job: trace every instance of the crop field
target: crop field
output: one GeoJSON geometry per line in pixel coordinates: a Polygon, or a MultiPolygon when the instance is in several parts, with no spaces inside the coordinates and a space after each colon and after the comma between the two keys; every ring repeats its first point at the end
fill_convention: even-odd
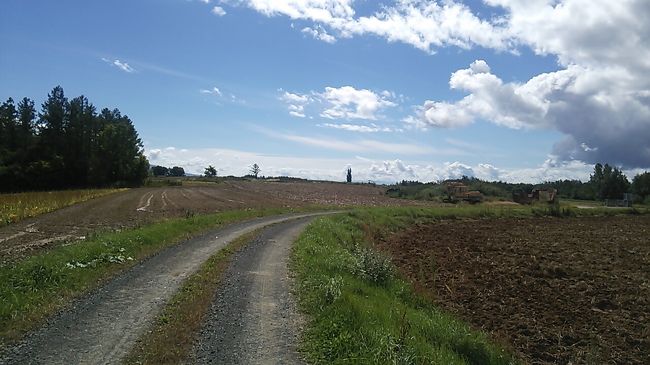
{"type": "Polygon", "coordinates": [[[16,222],[78,203],[120,191],[125,189],[85,189],[83,190],[73,190],[42,192],[33,192],[10,194],[0,194],[0,226],[16,222]]]}
{"type": "MultiPolygon", "coordinates": [[[[67,196],[67,200],[59,197],[60,204],[70,205],[83,199],[90,200],[45,214],[22,220],[17,223],[0,227],[0,262],[24,257],[69,241],[83,239],[97,231],[117,230],[149,224],[160,220],[241,209],[294,208],[310,206],[345,206],[358,205],[362,206],[431,205],[432,203],[399,200],[385,196],[383,188],[370,185],[350,185],[335,183],[298,182],[227,181],[219,183],[199,183],[185,182],[180,186],[147,187],[127,190],[106,196],[111,190],[94,190],[82,192],[42,193],[31,193],[17,196],[33,196],[32,205],[24,210],[34,216],[45,204],[52,209],[62,206],[54,204],[54,196],[67,196]],[[89,199],[95,196],[101,196],[95,199],[89,199]]],[[[13,195],[0,195],[0,201],[7,202],[12,201],[11,206],[18,205],[13,195]]],[[[3,213],[9,208],[3,208],[3,213]]]]}
{"type": "Polygon", "coordinates": [[[535,364],[570,363],[647,364],[650,351],[650,215],[605,217],[547,218],[456,219],[417,225],[383,239],[378,245],[381,250],[390,254],[399,271],[413,282],[416,290],[473,327],[488,332],[527,363],[535,364]]]}

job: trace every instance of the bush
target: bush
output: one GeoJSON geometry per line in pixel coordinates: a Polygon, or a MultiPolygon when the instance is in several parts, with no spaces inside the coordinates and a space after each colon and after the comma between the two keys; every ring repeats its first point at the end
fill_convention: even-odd
{"type": "Polygon", "coordinates": [[[378,285],[385,285],[393,276],[393,267],[390,259],[375,251],[357,244],[353,250],[353,255],[355,259],[353,270],[353,274],[354,274],[363,279],[378,285]]]}

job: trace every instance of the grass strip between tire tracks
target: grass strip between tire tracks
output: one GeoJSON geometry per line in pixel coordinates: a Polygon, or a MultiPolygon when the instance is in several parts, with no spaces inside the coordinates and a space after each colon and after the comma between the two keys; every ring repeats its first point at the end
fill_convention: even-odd
{"type": "Polygon", "coordinates": [[[286,213],[319,210],[325,209],[312,207],[298,210],[282,208],[231,211],[212,214],[191,216],[184,218],[170,219],[138,228],[121,231],[96,234],[82,241],[78,241],[41,253],[18,262],[0,266],[0,348],[20,338],[23,334],[39,325],[48,316],[59,310],[74,299],[96,287],[145,258],[167,247],[204,232],[227,224],[254,218],[286,213]]]}
{"type": "Polygon", "coordinates": [[[230,263],[234,254],[253,240],[264,228],[259,229],[241,236],[213,255],[205,262],[197,272],[190,276],[180,289],[166,305],[152,329],[140,339],[135,347],[125,359],[124,364],[173,364],[186,363],[189,358],[194,341],[213,300],[215,292],[220,284],[222,275],[230,263]]]}

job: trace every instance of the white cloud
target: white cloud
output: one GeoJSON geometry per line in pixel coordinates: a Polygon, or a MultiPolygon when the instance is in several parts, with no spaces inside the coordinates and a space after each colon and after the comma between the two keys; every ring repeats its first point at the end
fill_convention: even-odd
{"type": "Polygon", "coordinates": [[[289,114],[295,117],[304,118],[306,117],[305,110],[305,106],[310,103],[312,99],[309,95],[305,94],[301,94],[286,92],[281,89],[277,91],[283,92],[279,99],[288,104],[289,114]]]}
{"type": "MultiPolygon", "coordinates": [[[[354,181],[374,181],[380,183],[392,183],[404,180],[415,180],[426,182],[460,178],[464,175],[489,180],[498,180],[512,182],[538,183],[560,179],[576,179],[587,180],[593,167],[576,161],[561,163],[551,158],[541,165],[533,168],[513,169],[503,169],[487,164],[469,165],[458,161],[436,164],[407,162],[400,159],[376,160],[360,157],[349,159],[317,158],[273,155],[244,151],[212,148],[198,149],[170,148],[147,149],[146,152],[152,163],[165,166],[182,166],[189,173],[201,174],[206,166],[213,165],[218,169],[220,175],[232,175],[241,176],[248,173],[248,166],[257,162],[267,176],[290,176],[314,179],[344,181],[346,167],[352,166],[354,181]]],[[[633,176],[634,171],[627,171],[628,176],[633,176]]]]}
{"type": "Polygon", "coordinates": [[[350,86],[345,86],[338,88],[330,87],[326,87],[324,92],[319,95],[321,99],[329,104],[327,108],[320,115],[323,117],[331,119],[357,119],[376,120],[379,111],[388,107],[396,106],[397,104],[391,101],[382,93],[378,94],[372,91],[365,89],[356,89],[350,86]]]}
{"type": "Polygon", "coordinates": [[[451,75],[450,88],[467,92],[467,96],[457,102],[427,101],[418,110],[417,115],[405,120],[410,124],[422,127],[454,127],[466,125],[478,119],[484,119],[509,128],[546,128],[558,130],[566,136],[556,144],[552,153],[565,162],[575,159],[590,163],[604,161],[631,168],[650,166],[650,103],[644,97],[645,79],[636,80],[627,71],[620,68],[594,68],[572,65],[563,70],[537,75],[525,83],[504,82],[490,71],[486,63],[482,61],[476,61],[467,69],[458,70],[451,75]]]}
{"type": "Polygon", "coordinates": [[[223,95],[221,91],[218,87],[214,87],[211,89],[201,89],[199,93],[208,94],[214,95],[220,97],[223,95]]]}
{"type": "Polygon", "coordinates": [[[323,127],[344,130],[349,131],[366,133],[385,132],[389,132],[398,131],[398,129],[387,127],[382,127],[372,123],[369,125],[347,124],[346,123],[340,124],[329,123],[325,123],[320,125],[318,125],[323,127]]]}
{"type": "Polygon", "coordinates": [[[223,16],[227,14],[225,10],[222,7],[218,6],[214,6],[211,11],[214,15],[221,16],[223,16]]]}
{"type": "Polygon", "coordinates": [[[384,142],[375,140],[364,139],[360,139],[352,141],[345,141],[337,139],[333,139],[320,137],[313,137],[290,134],[278,134],[271,134],[271,136],[309,146],[322,148],[332,150],[349,152],[384,153],[389,153],[411,155],[421,155],[433,153],[437,151],[427,146],[409,144],[384,142]]]}
{"type": "Polygon", "coordinates": [[[314,28],[306,27],[301,30],[302,32],[303,33],[311,35],[314,38],[331,44],[336,42],[336,38],[329,34],[327,32],[322,26],[318,25],[317,24],[314,28]]]}
{"type": "Polygon", "coordinates": [[[258,0],[240,0],[231,2],[245,5],[267,16],[276,16],[283,15],[295,20],[305,20],[314,22],[319,27],[327,27],[337,33],[339,37],[349,37],[367,34],[382,37],[391,42],[402,42],[428,52],[433,52],[433,48],[452,45],[464,48],[469,48],[474,45],[498,49],[507,49],[509,44],[509,36],[504,27],[476,17],[467,6],[453,1],[446,1],[442,4],[429,1],[403,0],[397,2],[392,6],[387,6],[368,16],[356,17],[352,0],[294,0],[288,1],[258,0]]]}
{"type": "Polygon", "coordinates": [[[205,4],[209,4],[211,1],[212,0],[199,0],[205,4]]]}
{"type": "Polygon", "coordinates": [[[135,72],[135,69],[129,65],[129,64],[118,59],[112,60],[110,60],[106,58],[102,58],[102,62],[103,61],[122,70],[123,71],[128,73],[132,73],[135,72]]]}

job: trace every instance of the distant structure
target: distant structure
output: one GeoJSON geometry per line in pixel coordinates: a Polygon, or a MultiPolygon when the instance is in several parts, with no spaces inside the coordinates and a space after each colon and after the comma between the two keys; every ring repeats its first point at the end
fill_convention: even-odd
{"type": "Polygon", "coordinates": [[[446,182],[447,192],[447,197],[444,201],[455,203],[459,201],[466,201],[473,204],[476,203],[480,203],[483,199],[483,195],[478,191],[470,191],[467,186],[459,182],[452,182],[446,182]]]}
{"type": "Polygon", "coordinates": [[[351,183],[352,181],[352,172],[351,168],[348,168],[347,171],[347,175],[346,179],[347,183],[351,183]]]}
{"type": "Polygon", "coordinates": [[[543,202],[551,204],[557,202],[557,190],[553,188],[535,188],[529,193],[519,190],[513,192],[513,201],[520,204],[531,204],[537,202],[543,202]]]}

